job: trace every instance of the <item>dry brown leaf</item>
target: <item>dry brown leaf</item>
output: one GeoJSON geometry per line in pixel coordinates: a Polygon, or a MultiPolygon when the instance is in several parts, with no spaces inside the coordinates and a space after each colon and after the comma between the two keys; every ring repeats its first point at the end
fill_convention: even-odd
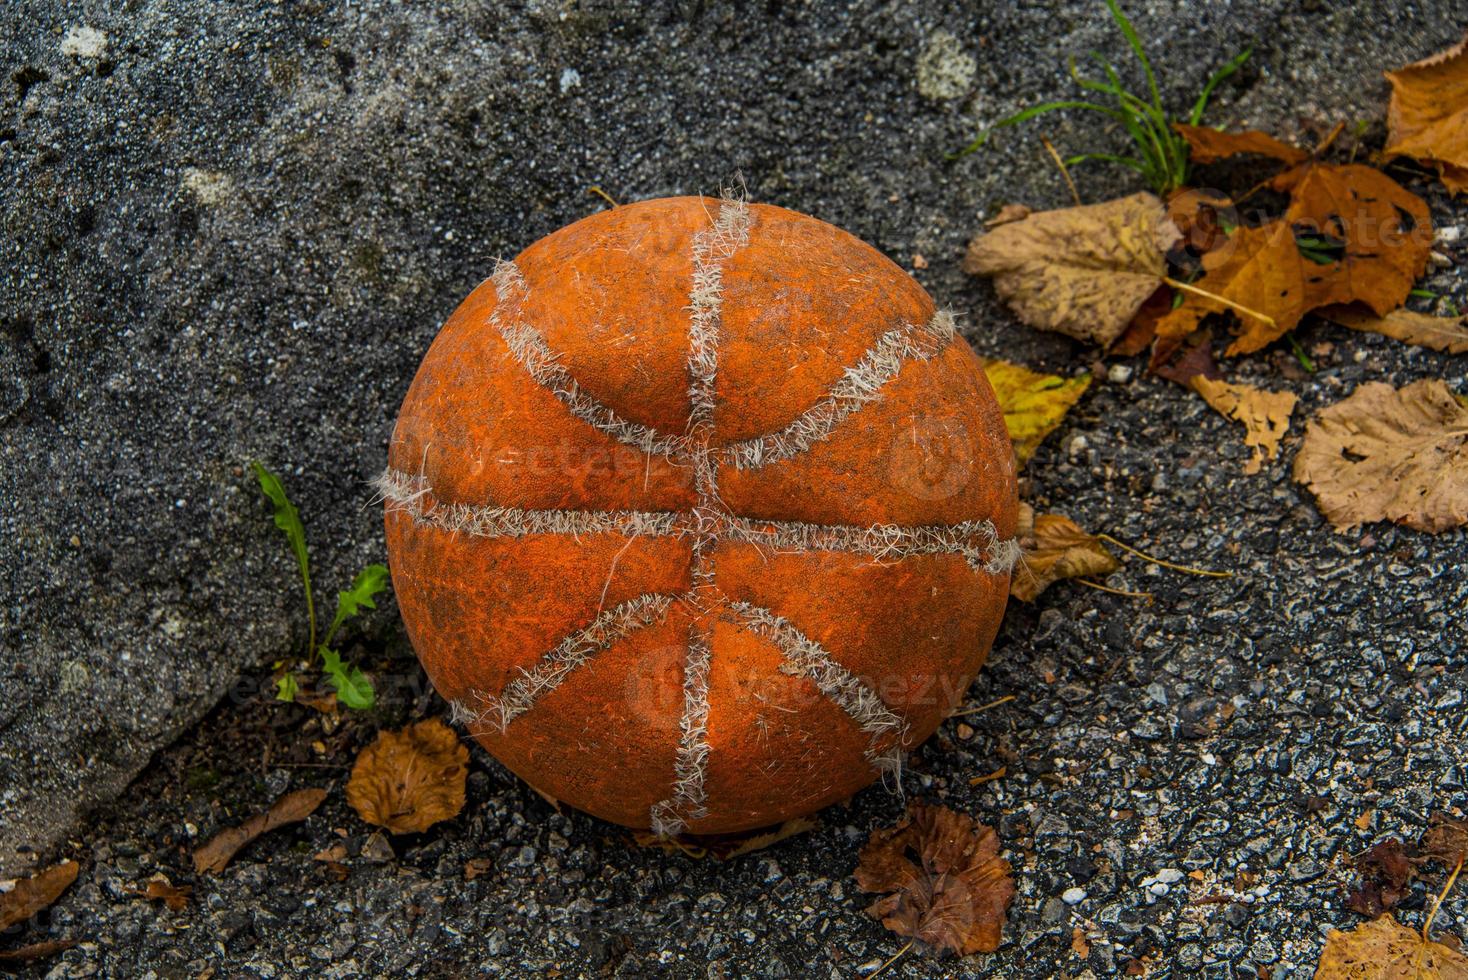
{"type": "Polygon", "coordinates": [[[1227,132],[1204,127],[1175,123],[1174,128],[1188,144],[1190,160],[1195,163],[1208,164],[1231,156],[1247,154],[1269,157],[1291,165],[1298,164],[1311,156],[1307,151],[1284,143],[1262,131],[1227,132]]]}
{"type": "Polygon", "coordinates": [[[1001,943],[1007,908],[1016,894],[1009,863],[999,856],[999,841],[993,830],[964,815],[939,806],[913,804],[897,827],[874,831],[862,850],[855,876],[861,890],[886,894],[865,910],[890,930],[963,955],[995,951],[1001,943]]]}
{"type": "Polygon", "coordinates": [[[1334,322],[1358,331],[1377,333],[1406,343],[1452,354],[1468,353],[1468,316],[1442,317],[1400,309],[1393,310],[1382,316],[1377,316],[1365,309],[1348,305],[1329,306],[1318,311],[1319,315],[1334,322]]]}
{"type": "Polygon", "coordinates": [[[685,834],[672,837],[665,837],[649,832],[634,832],[634,839],[640,846],[657,849],[698,859],[711,858],[718,861],[726,861],[765,849],[793,836],[810,831],[820,825],[813,817],[796,817],[773,828],[738,834],[698,835],[685,834]]]}
{"type": "Polygon", "coordinates": [[[174,886],[165,875],[159,874],[149,879],[142,887],[132,889],[133,892],[151,901],[162,901],[170,910],[181,911],[188,907],[192,890],[192,886],[174,886]]]}
{"type": "MultiPolygon", "coordinates": [[[[1255,227],[1237,227],[1224,242],[1202,256],[1203,275],[1194,286],[1272,319],[1272,323],[1255,316],[1241,315],[1241,332],[1226,352],[1230,355],[1258,350],[1294,328],[1308,311],[1327,305],[1362,302],[1381,315],[1400,305],[1428,263],[1432,231],[1426,204],[1379,171],[1361,165],[1333,166],[1311,161],[1277,176],[1270,186],[1292,196],[1284,218],[1255,227]],[[1300,253],[1296,234],[1324,240],[1338,247],[1338,259],[1322,265],[1300,253]]],[[[1226,312],[1227,306],[1206,296],[1187,294],[1180,305],[1156,324],[1159,337],[1176,338],[1190,334],[1207,314],[1226,312]]]]}
{"type": "Polygon", "coordinates": [[[1292,392],[1272,392],[1245,384],[1224,382],[1198,374],[1191,379],[1192,386],[1208,404],[1224,416],[1242,423],[1245,427],[1245,445],[1254,450],[1244,469],[1245,474],[1257,474],[1266,460],[1277,457],[1280,441],[1288,430],[1291,414],[1297,400],[1292,392]]]}
{"type": "Polygon", "coordinates": [[[1211,330],[1204,328],[1181,339],[1171,338],[1160,340],[1154,347],[1149,363],[1149,370],[1161,377],[1190,388],[1195,377],[1200,376],[1211,379],[1220,379],[1222,375],[1213,356],[1211,330]]]}
{"type": "Polygon", "coordinates": [[[992,276],[998,293],[1026,324],[1106,346],[1117,338],[1166,276],[1165,252],[1180,238],[1161,201],[1151,194],[1143,193],[1105,203],[1037,213],[999,226],[973,239],[962,265],[971,274],[992,276]]]}
{"type": "Polygon", "coordinates": [[[451,819],[464,809],[468,754],[455,732],[435,717],[394,732],[384,731],[359,755],[346,788],[347,801],[367,823],[383,827],[395,834],[420,832],[441,821],[451,819]]]}
{"type": "Polygon", "coordinates": [[[80,866],[74,861],[65,861],[25,879],[18,880],[10,891],[0,893],[0,931],[4,931],[17,923],[23,922],[49,907],[76,879],[80,866]]]}
{"type": "Polygon", "coordinates": [[[7,951],[0,951],[0,963],[25,964],[56,955],[77,945],[80,940],[69,939],[38,942],[7,951]]]}
{"type": "Polygon", "coordinates": [[[1340,532],[1372,521],[1389,520],[1420,530],[1437,532],[1468,523],[1468,407],[1457,400],[1442,380],[1425,379],[1398,390],[1378,381],[1361,384],[1348,398],[1319,412],[1310,422],[1294,464],[1294,479],[1310,487],[1322,512],[1340,532]]]}
{"type": "Polygon", "coordinates": [[[985,227],[991,229],[1000,225],[1024,219],[1032,213],[1032,209],[1025,205],[1016,203],[1011,203],[1003,206],[997,214],[984,222],[985,227]]]}
{"type": "Polygon", "coordinates": [[[1468,958],[1444,944],[1427,940],[1420,932],[1404,927],[1388,914],[1362,924],[1347,932],[1331,929],[1317,966],[1314,980],[1468,980],[1468,958]]]}
{"type": "Polygon", "coordinates": [[[1120,567],[1118,562],[1097,537],[1084,531],[1069,518],[1058,514],[1035,514],[1027,504],[1021,504],[1018,537],[1023,548],[1021,561],[1017,563],[1011,577],[1010,594],[1016,598],[1030,603],[1051,584],[1064,579],[1107,575],[1120,567]]]}
{"type": "Polygon", "coordinates": [[[1234,203],[1228,197],[1209,191],[1185,187],[1172,192],[1168,197],[1167,206],[1169,218],[1178,229],[1185,244],[1200,254],[1210,251],[1228,236],[1220,216],[1220,212],[1234,213],[1234,203]]]}
{"type": "Polygon", "coordinates": [[[1437,166],[1444,184],[1455,194],[1468,190],[1468,36],[1458,44],[1432,57],[1386,74],[1393,88],[1388,114],[1389,137],[1385,152],[1388,156],[1405,155],[1437,166]]]}
{"type": "Polygon", "coordinates": [[[218,833],[194,853],[195,870],[199,873],[221,873],[240,849],[263,834],[283,826],[304,820],[319,807],[326,797],[326,790],[314,788],[295,791],[278,798],[267,810],[257,814],[238,826],[226,829],[218,833]]]}
{"type": "Polygon", "coordinates": [[[1420,840],[1418,861],[1436,861],[1451,870],[1461,861],[1468,861],[1468,820],[1455,819],[1439,812],[1432,815],[1429,828],[1420,840]]]}
{"type": "Polygon", "coordinates": [[[1345,898],[1347,907],[1369,918],[1374,918],[1394,908],[1408,895],[1411,882],[1415,876],[1415,869],[1402,842],[1394,837],[1380,842],[1355,857],[1354,863],[1360,879],[1345,898]]]}
{"type": "Polygon", "coordinates": [[[1073,928],[1070,947],[1073,953],[1079,958],[1084,959],[1088,957],[1090,952],[1090,945],[1084,931],[1078,927],[1073,928]]]}

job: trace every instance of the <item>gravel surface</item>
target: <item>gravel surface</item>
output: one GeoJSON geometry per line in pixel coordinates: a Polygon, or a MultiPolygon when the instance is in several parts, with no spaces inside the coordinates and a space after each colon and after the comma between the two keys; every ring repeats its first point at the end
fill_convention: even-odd
{"type": "MultiPolygon", "coordinates": [[[[82,944],[30,970],[68,976],[461,976],[849,977],[870,974],[904,945],[866,917],[851,872],[868,832],[898,819],[904,800],[877,787],[822,815],[819,829],[726,865],[637,848],[620,829],[552,807],[475,749],[465,814],[423,835],[389,840],[368,833],[339,793],[351,758],[377,729],[444,710],[423,686],[390,605],[368,619],[354,651],[389,689],[379,713],[337,722],[256,696],[262,669],[301,641],[290,561],[241,467],[256,455],[284,470],[305,517],[326,594],[382,548],[367,490],[403,389],[441,319],[502,255],[595,208],[592,183],[625,200],[712,189],[740,169],[753,196],[845,225],[894,257],[960,314],[978,350],[1069,375],[1092,366],[1092,350],[1023,329],[956,267],[967,236],[1003,201],[1060,206],[1067,194],[1028,130],[954,166],[941,161],[976,125],[1033,100],[1070,94],[1064,58],[1096,46],[1123,57],[1095,3],[973,12],[954,6],[661,4],[630,15],[600,4],[529,4],[503,15],[486,6],[136,4],[114,11],[14,4],[0,22],[9,79],[0,107],[0,196],[6,212],[0,323],[0,561],[7,573],[0,637],[0,871],[71,855],[83,874],[57,907],[5,943],[72,936],[82,944]],[[289,788],[332,789],[317,816],[251,845],[222,876],[194,877],[191,848],[289,788]],[[195,888],[189,908],[173,912],[133,893],[155,871],[195,888]],[[345,880],[312,855],[345,845],[345,880]]],[[[1306,416],[1366,381],[1439,377],[1468,392],[1464,361],[1310,323],[1298,335],[1319,368],[1312,376],[1275,348],[1226,367],[1231,379],[1294,390],[1302,400],[1280,460],[1245,478],[1241,431],[1181,388],[1143,373],[1098,382],[1026,468],[1027,499],[1173,561],[1237,572],[1231,580],[1190,577],[1133,560],[1110,584],[1155,595],[1151,604],[1066,583],[1012,612],[966,705],[1013,699],[948,723],[910,759],[903,791],[971,813],[999,830],[1020,886],[1000,953],[961,961],[913,948],[882,976],[1309,976],[1326,928],[1360,921],[1341,904],[1351,855],[1384,836],[1415,840],[1432,812],[1466,806],[1468,542],[1461,531],[1433,537],[1383,525],[1337,536],[1287,474],[1306,416]]],[[[1381,70],[1454,41],[1468,6],[1282,3],[1227,7],[1129,4],[1179,98],[1226,55],[1251,42],[1258,52],[1211,119],[1294,133],[1383,116],[1381,70]]],[[[1468,214],[1420,179],[1411,185],[1460,236],[1426,285],[1467,305],[1468,214]]],[[[1087,120],[1052,120],[1043,128],[1068,151],[1114,145],[1087,120]]],[[[1080,171],[1082,193],[1094,200],[1134,189],[1121,174],[1080,171]]],[[[1468,937],[1468,891],[1445,902],[1437,927],[1468,937]]],[[[1430,881],[1404,902],[1403,920],[1418,925],[1430,881]]]]}

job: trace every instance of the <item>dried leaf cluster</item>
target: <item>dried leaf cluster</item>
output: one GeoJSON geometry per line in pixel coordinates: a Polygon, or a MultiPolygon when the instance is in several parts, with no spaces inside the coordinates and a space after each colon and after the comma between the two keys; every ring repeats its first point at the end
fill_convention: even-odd
{"type": "MultiPolygon", "coordinates": [[[[1196,165],[1246,155],[1282,168],[1255,188],[1279,195],[1280,207],[1242,218],[1238,201],[1221,192],[1182,186],[1163,200],[1148,193],[1048,212],[1009,209],[969,244],[964,269],[993,279],[997,293],[1026,324],[1130,355],[1152,345],[1152,372],[1190,387],[1219,413],[1244,425],[1244,444],[1252,450],[1244,472],[1256,473],[1278,456],[1296,401],[1295,395],[1225,380],[1214,361],[1208,322],[1224,317],[1234,328],[1226,355],[1254,353],[1286,336],[1307,314],[1446,353],[1468,353],[1468,317],[1436,317],[1401,308],[1429,263],[1434,232],[1426,203],[1378,168],[1353,161],[1334,163],[1322,159],[1341,127],[1311,152],[1258,131],[1228,132],[1181,124],[1174,126],[1196,165]]],[[[1468,410],[1442,380],[1428,379],[1396,391],[1373,382],[1311,419],[1294,464],[1294,477],[1314,491],[1321,509],[1339,531],[1383,519],[1434,532],[1468,524],[1468,410]]],[[[1468,190],[1468,44],[1467,40],[1451,50],[1388,75],[1393,87],[1387,157],[1410,156],[1436,167],[1450,190],[1468,190]]],[[[1011,422],[1038,421],[1040,413],[1029,410],[1011,422]]],[[[1016,440],[1033,452],[1033,438],[1027,430],[1016,440]]]]}

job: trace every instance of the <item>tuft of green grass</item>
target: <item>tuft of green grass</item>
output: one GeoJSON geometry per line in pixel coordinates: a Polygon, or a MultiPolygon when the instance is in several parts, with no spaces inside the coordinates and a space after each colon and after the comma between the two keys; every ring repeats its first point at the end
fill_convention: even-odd
{"type": "MultiPolygon", "coordinates": [[[[356,665],[343,662],[338,652],[331,647],[340,627],[364,608],[375,609],[374,597],[387,587],[388,569],[380,564],[369,564],[356,577],[348,590],[339,592],[336,612],[321,642],[317,644],[317,624],[305,532],[297,509],[290,500],[281,479],[257,461],[252,461],[251,465],[261,489],[273,506],[275,524],[285,535],[296,559],[305,591],[308,625],[307,661],[320,657],[323,671],[344,707],[361,710],[370,709],[375,704],[375,693],[370,678],[356,665]]],[[[300,685],[294,674],[287,668],[276,681],[277,700],[294,701],[300,685]]]]}
{"type": "Polygon", "coordinates": [[[1136,170],[1157,194],[1166,194],[1186,184],[1190,172],[1187,142],[1172,128],[1177,120],[1198,126],[1214,91],[1220,83],[1238,71],[1252,54],[1252,48],[1243,51],[1210,75],[1185,118],[1175,120],[1163,106],[1155,73],[1138,33],[1115,0],[1106,0],[1107,7],[1143,70],[1147,91],[1145,98],[1128,90],[1115,67],[1101,53],[1091,51],[1090,58],[1104,76],[1104,80],[1082,76],[1073,57],[1070,66],[1072,77],[1083,90],[1108,97],[1110,103],[1083,99],[1052,101],[1033,106],[1005,118],[979,133],[972,143],[949,158],[955,159],[981,148],[995,130],[1012,126],[1051,112],[1073,109],[1100,113],[1120,124],[1134,145],[1132,154],[1082,153],[1065,159],[1066,167],[1089,161],[1114,163],[1136,170]]]}

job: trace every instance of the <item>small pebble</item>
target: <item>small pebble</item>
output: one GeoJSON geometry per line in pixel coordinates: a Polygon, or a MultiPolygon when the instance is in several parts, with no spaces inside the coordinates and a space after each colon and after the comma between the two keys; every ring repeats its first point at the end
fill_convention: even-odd
{"type": "Polygon", "coordinates": [[[1074,906],[1079,904],[1087,898],[1087,893],[1084,889],[1077,887],[1071,887],[1064,892],[1061,897],[1066,904],[1074,906]]]}
{"type": "Polygon", "coordinates": [[[1129,382],[1133,375],[1133,369],[1131,366],[1122,364],[1112,364],[1107,372],[1107,378],[1109,382],[1116,384],[1125,384],[1129,382]]]}

